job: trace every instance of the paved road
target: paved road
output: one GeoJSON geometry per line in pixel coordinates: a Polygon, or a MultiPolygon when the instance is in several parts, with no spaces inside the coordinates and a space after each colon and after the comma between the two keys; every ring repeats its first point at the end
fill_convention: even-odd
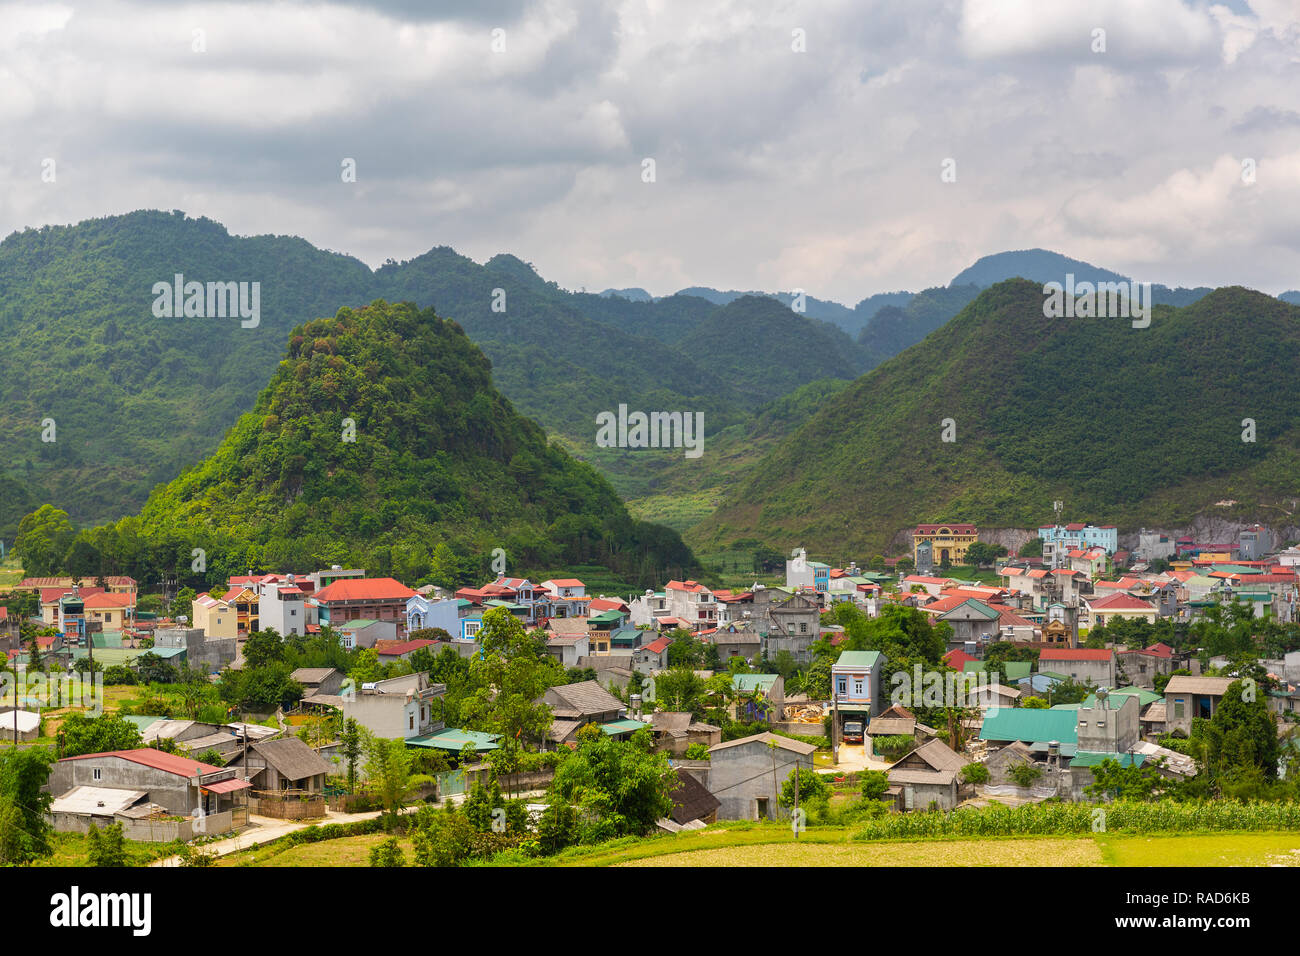
{"type": "MultiPolygon", "coordinates": [[[[253,814],[249,816],[250,826],[234,836],[208,844],[202,845],[201,849],[206,853],[220,857],[273,841],[295,831],[318,825],[356,822],[379,817],[382,811],[372,811],[346,814],[327,810],[326,817],[308,820],[288,821],[253,814]]],[[[156,867],[179,867],[181,860],[180,856],[172,856],[150,863],[156,867]]],[[[437,805],[441,807],[448,803],[459,804],[466,799],[467,794],[455,794],[447,797],[437,805]]],[[[546,791],[532,791],[519,795],[523,797],[543,796],[546,791]]],[[[421,804],[406,807],[404,812],[415,812],[421,804]]]]}

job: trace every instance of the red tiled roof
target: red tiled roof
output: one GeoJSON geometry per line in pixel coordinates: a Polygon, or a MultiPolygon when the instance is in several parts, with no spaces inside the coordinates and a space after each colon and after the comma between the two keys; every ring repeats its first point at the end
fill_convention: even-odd
{"type": "Polygon", "coordinates": [[[1107,610],[1141,610],[1150,611],[1154,609],[1149,602],[1141,600],[1125,592],[1118,592],[1090,601],[1089,606],[1094,609],[1107,610]]]}
{"type": "Polygon", "coordinates": [[[108,593],[93,594],[85,600],[84,604],[86,608],[115,608],[134,607],[136,603],[134,594],[108,593]]]}
{"type": "Polygon", "coordinates": [[[645,645],[645,649],[656,654],[661,653],[672,644],[672,640],[667,637],[661,637],[649,644],[645,645]]]}
{"type": "Polygon", "coordinates": [[[1103,661],[1112,660],[1112,649],[1068,648],[1045,648],[1040,651],[1040,661],[1103,661]]]}
{"type": "MultiPolygon", "coordinates": [[[[72,587],[52,587],[40,589],[40,600],[43,605],[56,602],[64,596],[70,596],[73,592],[72,587]]],[[[106,593],[106,589],[101,587],[81,587],[78,595],[83,598],[93,595],[106,593]]]]}
{"type": "Polygon", "coordinates": [[[613,599],[599,598],[591,601],[590,610],[593,613],[598,613],[602,611],[611,610],[626,611],[627,607],[624,601],[613,599]]]}
{"type": "Polygon", "coordinates": [[[681,581],[671,580],[666,584],[666,589],[686,591],[692,593],[699,593],[709,590],[694,580],[681,581]]]}
{"type": "Polygon", "coordinates": [[[545,583],[560,587],[579,588],[585,588],[584,583],[577,579],[553,579],[545,583]]]}
{"type": "Polygon", "coordinates": [[[434,645],[438,642],[428,639],[418,639],[409,641],[376,641],[377,653],[382,656],[399,656],[416,650],[422,647],[434,645]],[[385,646],[379,647],[380,643],[385,646]]]}
{"type": "Polygon", "coordinates": [[[390,600],[405,600],[415,596],[415,592],[391,577],[378,578],[344,578],[335,581],[314,595],[322,604],[337,601],[390,600]]]}
{"type": "Polygon", "coordinates": [[[98,757],[113,756],[179,776],[189,778],[204,774],[218,772],[220,768],[191,759],[150,748],[140,748],[132,750],[121,750],[63,758],[64,761],[87,759],[98,757]]]}
{"type": "Polygon", "coordinates": [[[942,658],[947,665],[955,670],[962,670],[966,663],[973,662],[978,659],[968,654],[960,648],[956,648],[946,653],[942,658]]]}
{"type": "Polygon", "coordinates": [[[976,532],[976,526],[972,524],[922,524],[917,526],[915,534],[933,534],[937,532],[942,528],[947,528],[951,533],[958,534],[967,534],[976,532]]]}

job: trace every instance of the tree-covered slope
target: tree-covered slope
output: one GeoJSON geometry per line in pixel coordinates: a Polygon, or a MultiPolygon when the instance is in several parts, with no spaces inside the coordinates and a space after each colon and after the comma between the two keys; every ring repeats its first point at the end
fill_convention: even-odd
{"type": "Polygon", "coordinates": [[[1013,279],[986,290],[952,321],[840,392],[800,429],[752,467],[717,513],[693,531],[701,547],[744,537],[817,542],[821,549],[839,546],[883,549],[902,529],[921,521],[972,521],[986,527],[1029,527],[1050,517],[1052,500],[1065,499],[1072,513],[1123,526],[1183,522],[1208,509],[1230,516],[1278,518],[1300,497],[1300,398],[1283,385],[1300,372],[1300,308],[1242,288],[1220,289],[1181,310],[1158,305],[1149,328],[1132,328],[1128,319],[1045,319],[1041,285],[1013,279]],[[1255,419],[1256,442],[1243,441],[1243,418],[1255,419]],[[956,441],[943,442],[944,419],[954,420],[956,441]]]}
{"type": "Polygon", "coordinates": [[[377,302],[294,328],[286,354],[251,412],[240,417],[212,455],[152,493],[140,514],[86,534],[108,568],[173,567],[187,573],[193,547],[205,549],[211,581],[246,568],[311,568],[343,560],[417,581],[448,562],[446,544],[457,562],[487,574],[493,548],[503,548],[511,570],[600,563],[644,585],[694,564],[675,532],[631,520],[616,493],[597,472],[548,442],[542,429],[524,417],[492,385],[489,361],[455,323],[411,305],[377,302]]]}

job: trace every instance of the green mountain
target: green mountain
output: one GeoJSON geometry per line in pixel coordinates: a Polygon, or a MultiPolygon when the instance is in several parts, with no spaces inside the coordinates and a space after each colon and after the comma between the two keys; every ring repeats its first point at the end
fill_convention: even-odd
{"type": "Polygon", "coordinates": [[[829,325],[753,297],[722,307],[688,295],[647,302],[564,291],[515,256],[499,255],[481,265],[444,247],[373,272],[357,259],[320,250],[295,237],[232,237],[220,224],[175,212],[143,211],[66,226],[24,230],[0,242],[0,441],[8,452],[0,470],[10,492],[0,496],[0,534],[8,539],[33,499],[64,507],[78,524],[107,522],[140,507],[151,488],[215,449],[223,433],[252,403],[278,364],[289,329],[314,317],[375,300],[410,301],[456,320],[491,360],[497,385],[522,413],[534,418],[578,455],[612,466],[609,475],[622,495],[646,493],[646,456],[627,459],[595,448],[596,415],[626,402],[631,409],[702,412],[707,434],[747,421],[754,403],[820,377],[857,375],[878,359],[829,325]],[[260,322],[248,329],[236,318],[156,317],[154,285],[180,273],[184,281],[260,283],[260,322]],[[816,344],[780,375],[770,376],[771,359],[796,338],[816,344]]]}
{"type": "Polygon", "coordinates": [[[1233,518],[1276,520],[1293,512],[1300,488],[1300,398],[1281,385],[1300,372],[1300,308],[1243,288],[1222,288],[1183,308],[1156,306],[1149,329],[1133,328],[1127,319],[1045,319],[1041,284],[1011,279],[985,291],[946,325],[833,396],[810,420],[742,475],[722,507],[691,532],[698,548],[721,548],[737,538],[816,541],[819,547],[901,551],[900,532],[921,521],[972,521],[986,527],[1030,527],[1050,517],[1052,500],[1065,499],[1071,512],[1132,529],[1140,524],[1178,524],[1206,512],[1233,518]],[[955,421],[955,442],[941,441],[945,418],[955,421]],[[1244,419],[1254,419],[1255,442],[1243,441],[1244,419]]]}
{"type": "Polygon", "coordinates": [[[456,323],[414,306],[377,302],[294,328],[283,359],[250,413],[242,415],[210,456],[152,492],[139,515],[82,534],[102,559],[88,552],[86,563],[143,574],[176,568],[187,578],[194,547],[205,550],[209,583],[246,568],[317,567],[347,561],[413,581],[455,582],[463,576],[488,573],[494,548],[504,549],[509,572],[599,563],[640,587],[692,569],[694,560],[675,532],[632,520],[614,490],[597,472],[548,442],[542,428],[519,414],[492,385],[489,361],[456,323]]]}

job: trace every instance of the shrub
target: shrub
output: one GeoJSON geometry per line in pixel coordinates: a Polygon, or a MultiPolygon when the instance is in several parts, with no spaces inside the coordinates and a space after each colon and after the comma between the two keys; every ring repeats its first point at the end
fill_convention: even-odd
{"type": "Polygon", "coordinates": [[[970,784],[986,784],[990,777],[989,771],[985,765],[981,763],[970,763],[963,767],[960,772],[960,776],[963,781],[970,784]]]}
{"type": "Polygon", "coordinates": [[[1029,763],[1018,763],[1008,768],[1008,774],[1017,786],[1025,788],[1031,787],[1035,782],[1041,778],[1043,772],[1041,768],[1029,763]]]}
{"type": "Polygon", "coordinates": [[[688,746],[684,754],[685,759],[692,760],[709,760],[709,749],[708,745],[701,742],[697,742],[688,746]]]}
{"type": "Polygon", "coordinates": [[[372,848],[369,857],[369,866],[374,867],[400,867],[405,866],[405,857],[395,837],[389,837],[372,848]]]}

